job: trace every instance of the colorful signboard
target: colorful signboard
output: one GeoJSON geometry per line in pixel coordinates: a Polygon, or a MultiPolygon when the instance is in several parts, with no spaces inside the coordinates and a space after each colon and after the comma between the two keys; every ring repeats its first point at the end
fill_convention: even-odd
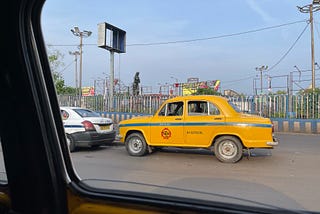
{"type": "Polygon", "coordinates": [[[82,87],[82,96],[94,96],[95,95],[95,91],[94,87],[90,86],[92,87],[82,87]]]}
{"type": "Polygon", "coordinates": [[[205,81],[197,82],[185,83],[181,83],[183,95],[190,95],[196,92],[200,88],[210,88],[216,91],[219,89],[220,84],[220,80],[214,80],[210,81],[205,81]]]}

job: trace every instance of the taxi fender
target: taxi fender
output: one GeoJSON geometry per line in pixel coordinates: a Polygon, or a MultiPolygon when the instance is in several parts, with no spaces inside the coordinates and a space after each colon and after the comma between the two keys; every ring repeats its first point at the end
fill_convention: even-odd
{"type": "Polygon", "coordinates": [[[240,141],[244,148],[247,146],[245,145],[244,144],[241,137],[238,133],[227,132],[223,133],[220,132],[218,135],[216,135],[213,137],[211,143],[212,141],[211,147],[213,147],[215,142],[219,137],[224,136],[232,136],[237,137],[240,141]]]}
{"type": "Polygon", "coordinates": [[[142,134],[147,144],[149,145],[150,137],[146,132],[145,129],[135,128],[136,129],[131,129],[126,131],[124,137],[124,143],[126,139],[130,134],[134,133],[138,133],[142,134]]]}

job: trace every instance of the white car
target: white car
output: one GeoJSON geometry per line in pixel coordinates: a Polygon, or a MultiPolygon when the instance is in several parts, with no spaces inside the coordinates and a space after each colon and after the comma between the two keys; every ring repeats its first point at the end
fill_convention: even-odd
{"type": "Polygon", "coordinates": [[[97,113],[88,109],[77,107],[60,107],[61,114],[66,134],[68,146],[71,152],[75,151],[76,147],[98,147],[105,144],[113,142],[115,139],[116,132],[115,132],[113,123],[112,119],[102,117],[97,113]]]}

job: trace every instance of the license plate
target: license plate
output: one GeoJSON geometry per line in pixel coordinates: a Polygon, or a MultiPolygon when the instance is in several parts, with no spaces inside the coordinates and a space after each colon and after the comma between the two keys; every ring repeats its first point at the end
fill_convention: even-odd
{"type": "Polygon", "coordinates": [[[110,125],[103,125],[105,126],[100,126],[100,130],[105,130],[109,129],[110,125]]]}

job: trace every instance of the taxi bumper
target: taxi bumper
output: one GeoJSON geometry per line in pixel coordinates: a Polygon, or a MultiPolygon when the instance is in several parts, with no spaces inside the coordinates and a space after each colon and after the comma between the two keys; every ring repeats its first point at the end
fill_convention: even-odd
{"type": "Polygon", "coordinates": [[[274,137],[273,136],[273,141],[272,142],[268,142],[266,143],[268,147],[269,146],[277,146],[279,143],[278,139],[274,137]]]}

